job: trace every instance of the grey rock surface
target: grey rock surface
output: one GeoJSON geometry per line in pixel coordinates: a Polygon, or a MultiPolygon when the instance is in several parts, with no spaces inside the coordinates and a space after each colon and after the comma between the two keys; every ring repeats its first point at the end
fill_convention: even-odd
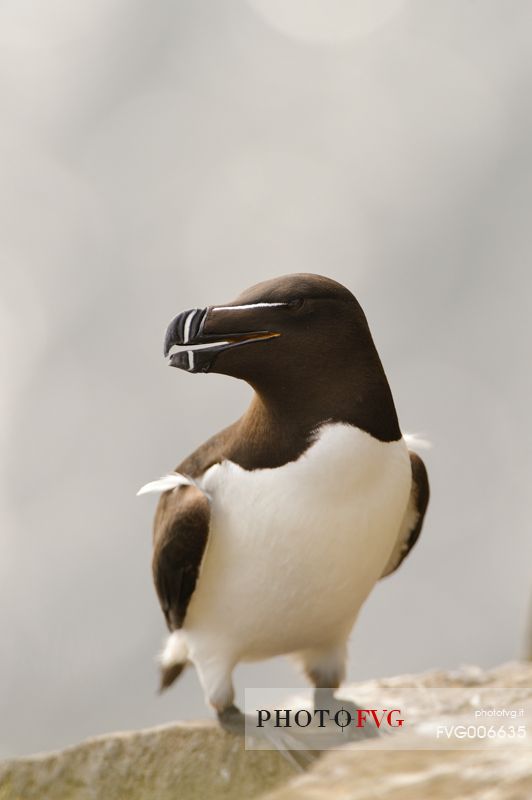
{"type": "MultiPolygon", "coordinates": [[[[386,749],[386,743],[377,740],[369,746],[350,745],[340,750],[323,754],[308,772],[299,775],[276,751],[246,751],[241,741],[225,733],[209,722],[182,723],[136,732],[116,733],[95,738],[60,752],[7,761],[0,765],[0,800],[149,800],[183,800],[262,797],[269,800],[289,800],[333,798],[337,800],[392,800],[413,800],[431,798],[450,800],[530,800],[532,796],[532,750],[529,744],[508,746],[495,741],[484,750],[459,749],[440,751],[424,749],[423,722],[429,720],[429,704],[423,700],[415,710],[412,727],[407,736],[407,749],[397,751],[386,749]]],[[[528,707],[532,708],[532,663],[508,663],[488,673],[474,666],[451,672],[436,671],[357,684],[342,690],[342,695],[360,698],[377,689],[386,699],[399,699],[408,687],[434,687],[463,689],[480,688],[501,687],[500,699],[513,705],[517,696],[528,707]]],[[[452,721],[463,719],[462,696],[459,691],[451,694],[448,706],[440,709],[441,718],[452,721]]]]}
{"type": "Polygon", "coordinates": [[[190,800],[216,798],[231,800],[253,797],[293,776],[293,769],[276,752],[266,751],[246,752],[239,740],[220,730],[212,722],[182,723],[136,732],[117,733],[89,740],[77,746],[55,753],[9,761],[0,766],[0,800],[127,800],[190,800]]]}

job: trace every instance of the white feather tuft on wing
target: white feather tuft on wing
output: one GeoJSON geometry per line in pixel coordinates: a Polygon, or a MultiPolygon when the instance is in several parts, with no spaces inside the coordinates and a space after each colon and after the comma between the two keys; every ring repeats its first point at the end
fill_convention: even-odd
{"type": "Polygon", "coordinates": [[[403,433],[403,438],[408,447],[414,449],[427,450],[432,448],[432,442],[428,440],[417,434],[409,433],[403,433]]]}
{"type": "Polygon", "coordinates": [[[182,486],[195,485],[195,482],[189,478],[179,473],[171,473],[156,480],[148,483],[141,487],[137,493],[137,496],[152,493],[161,493],[175,489],[182,486]]]}

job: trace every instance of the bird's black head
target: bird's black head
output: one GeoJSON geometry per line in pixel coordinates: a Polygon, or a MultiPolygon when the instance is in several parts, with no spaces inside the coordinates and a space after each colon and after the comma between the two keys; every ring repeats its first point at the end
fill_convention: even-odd
{"type": "Polygon", "coordinates": [[[186,348],[170,355],[170,365],[192,372],[219,372],[253,382],[296,374],[302,380],[307,372],[309,378],[314,378],[317,366],[326,371],[335,371],[347,363],[353,340],[367,332],[367,324],[357,301],[346,288],[331,280],[317,275],[295,274],[263,282],[248,289],[231,302],[182,312],[169,324],[165,339],[165,357],[174,345],[186,348]]]}
{"type": "Polygon", "coordinates": [[[373,389],[376,398],[383,385],[389,390],[363,311],[352,293],[339,283],[319,275],[300,273],[285,276],[260,283],[248,289],[231,302],[181,312],[170,324],[166,333],[164,350],[167,357],[174,346],[181,348],[170,355],[170,365],[192,372],[216,372],[246,380],[260,395],[303,409],[310,404],[323,406],[322,416],[329,409],[348,405],[356,392],[361,400],[370,402],[373,389]]]}

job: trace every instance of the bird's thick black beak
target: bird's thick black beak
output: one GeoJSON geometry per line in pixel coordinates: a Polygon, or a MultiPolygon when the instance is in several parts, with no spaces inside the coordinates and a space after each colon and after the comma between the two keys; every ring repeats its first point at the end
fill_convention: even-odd
{"type": "MultiPolygon", "coordinates": [[[[276,337],[278,333],[265,330],[252,331],[248,330],[239,331],[234,329],[239,326],[231,313],[231,307],[209,307],[202,309],[191,309],[178,314],[167,328],[164,344],[164,354],[166,358],[174,346],[191,348],[170,354],[169,365],[194,373],[210,371],[218,355],[225,350],[254,341],[276,337]]],[[[240,313],[238,322],[246,324],[240,313]]]]}
{"type": "MultiPolygon", "coordinates": [[[[201,345],[211,341],[209,337],[205,337],[203,330],[208,309],[190,309],[179,314],[173,319],[166,331],[164,345],[164,356],[167,357],[174,346],[201,345]]],[[[170,356],[169,365],[192,372],[208,371],[214,358],[211,347],[199,350],[182,350],[174,353],[170,356]]]]}
{"type": "Polygon", "coordinates": [[[207,309],[192,309],[181,313],[174,318],[168,327],[165,335],[164,350],[164,356],[167,357],[173,345],[184,345],[190,342],[197,342],[201,337],[201,333],[207,312],[207,309]]]}

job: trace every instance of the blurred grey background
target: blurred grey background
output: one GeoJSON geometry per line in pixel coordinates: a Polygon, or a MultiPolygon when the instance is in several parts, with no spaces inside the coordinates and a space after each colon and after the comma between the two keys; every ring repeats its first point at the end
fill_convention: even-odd
{"type": "MultiPolygon", "coordinates": [[[[531,576],[530,308],[532,224],[532,4],[527,0],[202,0],[3,0],[0,5],[0,284],[1,324],[0,756],[60,747],[89,735],[208,715],[192,669],[170,693],[157,698],[155,661],[165,630],[150,579],[150,544],[154,498],[134,498],[139,486],[172,468],[209,434],[232,421],[249,400],[249,388],[222,376],[191,376],[166,367],[161,344],[168,320],[184,308],[228,301],[249,284],[286,272],[314,270],[347,284],[365,308],[390,380],[404,430],[425,433],[435,444],[426,455],[434,495],[421,544],[398,573],[377,586],[352,637],[350,679],[474,663],[489,666],[522,654],[531,576]]],[[[295,686],[300,680],[288,661],[240,667],[237,685],[295,686]]]]}

